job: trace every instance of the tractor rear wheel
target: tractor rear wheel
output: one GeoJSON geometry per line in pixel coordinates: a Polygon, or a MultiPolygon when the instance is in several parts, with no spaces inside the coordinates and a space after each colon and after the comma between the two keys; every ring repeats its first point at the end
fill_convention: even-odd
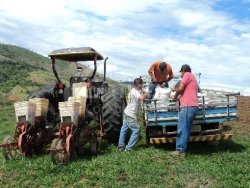
{"type": "Polygon", "coordinates": [[[103,107],[102,112],[103,110],[103,116],[104,130],[106,133],[106,138],[108,142],[117,144],[119,137],[120,129],[122,125],[123,119],[123,112],[126,105],[125,88],[123,87],[118,87],[111,90],[107,91],[103,97],[103,107]]]}

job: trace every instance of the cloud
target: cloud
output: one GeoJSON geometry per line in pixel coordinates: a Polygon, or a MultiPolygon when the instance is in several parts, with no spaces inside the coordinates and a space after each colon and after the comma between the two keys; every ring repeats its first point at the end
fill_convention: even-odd
{"type": "Polygon", "coordinates": [[[56,20],[60,20],[60,16],[65,18],[69,15],[64,3],[67,1],[63,0],[59,0],[49,1],[47,0],[41,1],[23,0],[25,1],[11,0],[7,1],[1,0],[1,9],[0,7],[1,12],[8,16],[12,18],[16,18],[16,20],[21,20],[26,22],[27,23],[32,23],[37,25],[41,24],[41,25],[45,24],[46,25],[50,22],[56,20]]]}
{"type": "MultiPolygon", "coordinates": [[[[234,86],[248,87],[250,67],[249,63],[250,57],[249,53],[250,43],[250,16],[243,19],[235,12],[227,12],[226,8],[218,8],[220,1],[214,0],[209,1],[203,0],[199,1],[163,0],[141,0],[137,1],[127,0],[88,1],[84,0],[77,0],[73,2],[69,0],[39,1],[25,0],[21,1],[15,0],[0,0],[0,42],[13,44],[30,49],[45,56],[54,49],[70,47],[91,46],[105,56],[109,56],[107,71],[108,76],[118,80],[126,80],[132,76],[136,77],[147,73],[150,64],[157,60],[165,60],[171,64],[176,73],[182,64],[186,63],[191,65],[193,71],[197,73],[202,72],[202,81],[206,83],[227,84],[234,86]]],[[[242,3],[236,2],[238,6],[245,6],[246,0],[242,3]]],[[[101,66],[98,71],[104,71],[101,66]]]]}

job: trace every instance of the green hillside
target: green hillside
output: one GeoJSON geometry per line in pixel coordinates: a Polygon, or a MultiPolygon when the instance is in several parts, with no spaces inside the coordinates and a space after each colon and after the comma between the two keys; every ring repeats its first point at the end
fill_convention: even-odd
{"type": "MultiPolygon", "coordinates": [[[[16,101],[26,99],[29,93],[33,91],[38,90],[43,84],[55,82],[55,79],[52,72],[49,58],[45,57],[33,52],[23,48],[11,45],[0,44],[0,95],[2,100],[12,101],[16,101]]],[[[66,70],[70,66],[64,62],[66,70]]],[[[60,64],[64,64],[61,61],[60,64]]],[[[60,65],[59,69],[62,67],[60,65]]]]}
{"type": "MultiPolygon", "coordinates": [[[[51,69],[51,62],[49,58],[38,54],[29,50],[17,46],[4,44],[0,44],[0,93],[1,101],[18,101],[26,99],[29,94],[34,91],[42,87],[42,85],[49,83],[54,83],[57,82],[51,69]]],[[[58,61],[56,64],[56,68],[60,78],[64,82],[62,83],[68,84],[70,76],[74,75],[76,69],[76,65],[68,62],[58,61]]],[[[92,71],[85,66],[81,65],[84,69],[84,73],[88,74],[92,71]]],[[[114,86],[115,82],[111,80],[108,81],[114,86]]],[[[98,74],[96,77],[99,78],[102,76],[98,74]]]]}

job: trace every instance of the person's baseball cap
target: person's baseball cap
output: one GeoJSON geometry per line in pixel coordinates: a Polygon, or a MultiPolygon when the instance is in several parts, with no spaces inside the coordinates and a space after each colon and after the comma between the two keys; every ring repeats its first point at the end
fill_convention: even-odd
{"type": "Polygon", "coordinates": [[[187,72],[191,72],[191,67],[187,64],[183,64],[179,72],[183,72],[181,71],[187,72]]]}

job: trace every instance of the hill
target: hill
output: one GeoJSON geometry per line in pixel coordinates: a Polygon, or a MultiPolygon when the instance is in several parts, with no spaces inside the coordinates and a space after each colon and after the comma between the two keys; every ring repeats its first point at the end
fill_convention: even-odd
{"type": "MultiPolygon", "coordinates": [[[[51,62],[49,58],[45,57],[27,49],[20,47],[12,45],[4,44],[0,44],[0,96],[2,100],[11,101],[18,101],[26,99],[29,94],[34,91],[42,87],[42,85],[49,83],[54,83],[57,82],[51,69],[51,62]]],[[[56,64],[56,68],[59,75],[63,83],[67,85],[69,80],[70,76],[74,75],[76,71],[76,65],[74,64],[62,61],[58,61],[56,64]]],[[[80,65],[84,71],[83,73],[89,74],[92,70],[87,67],[83,65],[80,65]]],[[[108,78],[109,83],[112,85],[116,84],[116,82],[108,78]]],[[[100,78],[103,76],[97,73],[96,79],[100,78]]]]}

